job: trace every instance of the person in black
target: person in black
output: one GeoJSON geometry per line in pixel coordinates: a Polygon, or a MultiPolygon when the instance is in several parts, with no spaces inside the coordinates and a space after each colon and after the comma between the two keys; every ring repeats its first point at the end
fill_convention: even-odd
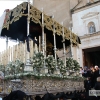
{"type": "Polygon", "coordinates": [[[86,78],[88,77],[88,73],[87,72],[88,69],[85,65],[84,70],[82,73],[82,76],[86,78]]]}
{"type": "Polygon", "coordinates": [[[100,90],[100,77],[97,78],[97,83],[96,81],[94,89],[96,90],[100,90]]]}
{"type": "Polygon", "coordinates": [[[96,78],[100,76],[99,72],[99,68],[96,64],[95,69],[95,73],[96,79],[98,79],[96,78]]]}
{"type": "MultiPolygon", "coordinates": [[[[97,81],[95,84],[94,89],[96,90],[100,90],[100,76],[99,78],[98,76],[97,81]]],[[[100,96],[98,96],[96,97],[100,100],[100,96]]]]}
{"type": "Polygon", "coordinates": [[[95,69],[94,73],[92,73],[92,77],[94,85],[95,87],[95,83],[97,82],[97,77],[99,77],[100,76],[99,73],[99,67],[98,66],[95,66],[94,70],[95,69]]]}
{"type": "Polygon", "coordinates": [[[91,77],[91,68],[86,67],[85,66],[84,71],[82,74],[83,77],[88,78],[86,77],[91,77]]]}
{"type": "Polygon", "coordinates": [[[91,72],[91,76],[90,74],[91,80],[91,88],[94,88],[96,80],[95,72],[96,74],[95,70],[96,71],[94,67],[92,67],[90,68],[91,72]]]}
{"type": "Polygon", "coordinates": [[[91,91],[91,81],[89,76],[86,81],[85,79],[84,82],[84,87],[87,93],[90,89],[91,91]]]}

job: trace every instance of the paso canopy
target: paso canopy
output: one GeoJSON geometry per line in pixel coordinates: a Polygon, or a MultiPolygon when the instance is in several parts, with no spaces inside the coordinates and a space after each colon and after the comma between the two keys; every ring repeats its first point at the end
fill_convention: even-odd
{"type": "Polygon", "coordinates": [[[28,17],[28,4],[29,3],[25,2],[21,4],[16,7],[12,10],[8,11],[6,14],[5,20],[2,28],[1,35],[2,36],[6,36],[16,40],[19,39],[20,41],[24,41],[26,39],[27,35],[27,19],[29,16],[30,20],[30,29],[29,27],[30,33],[30,37],[32,38],[37,37],[37,38],[42,35],[42,25],[44,26],[44,31],[46,34],[46,38],[53,44],[54,40],[53,42],[53,35],[54,31],[56,35],[57,48],[61,48],[63,47],[62,43],[63,31],[62,31],[64,27],[64,34],[65,42],[66,46],[70,45],[70,38],[72,41],[72,43],[76,45],[80,43],[80,38],[75,34],[70,31],[66,28],[61,25],[49,16],[47,16],[47,15],[43,13],[43,18],[44,24],[42,24],[42,13],[41,11],[31,5],[30,4],[29,15],[28,17]]]}

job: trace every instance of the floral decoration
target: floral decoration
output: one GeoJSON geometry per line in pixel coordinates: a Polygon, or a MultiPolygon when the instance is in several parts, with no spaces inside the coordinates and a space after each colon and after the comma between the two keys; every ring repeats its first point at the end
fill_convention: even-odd
{"type": "Polygon", "coordinates": [[[35,52],[32,59],[31,58],[31,63],[33,67],[33,69],[36,69],[39,73],[42,67],[43,69],[44,63],[44,56],[42,52],[36,52],[38,53],[35,52]]]}
{"type": "Polygon", "coordinates": [[[60,70],[60,73],[63,75],[65,75],[66,71],[66,65],[65,67],[64,63],[62,59],[58,59],[57,61],[57,65],[60,70]]]}
{"type": "Polygon", "coordinates": [[[51,73],[52,75],[56,67],[57,63],[53,56],[54,55],[48,55],[45,60],[46,65],[48,68],[49,75],[51,73]]]}
{"type": "Polygon", "coordinates": [[[72,58],[66,58],[66,69],[68,73],[69,71],[69,76],[76,76],[77,72],[78,73],[80,66],[78,62],[72,58]]]}
{"type": "Polygon", "coordinates": [[[45,58],[42,52],[35,52],[32,59],[30,59],[30,62],[33,67],[33,72],[29,72],[25,73],[24,71],[25,65],[23,62],[18,59],[14,61],[9,62],[9,63],[5,66],[1,64],[0,67],[0,72],[1,70],[4,74],[6,79],[7,78],[14,78],[16,75],[16,78],[24,76],[26,77],[27,75],[27,77],[32,76],[38,76],[42,77],[42,75],[49,77],[52,77],[55,73],[53,72],[57,69],[61,70],[60,71],[60,75],[65,76],[62,78],[69,77],[74,77],[75,75],[73,73],[77,72],[77,74],[80,67],[79,63],[75,60],[72,58],[66,58],[66,65],[65,67],[64,63],[62,59],[57,59],[57,62],[54,58],[53,55],[49,55],[45,58]],[[43,69],[43,71],[45,67],[43,66],[45,65],[48,71],[48,74],[46,74],[40,70],[43,69]],[[67,75],[67,73],[68,72],[71,74],[67,75]],[[36,72],[36,74],[33,73],[36,72]],[[41,73],[43,74],[40,74],[41,73]]]}
{"type": "Polygon", "coordinates": [[[0,67],[0,72],[1,70],[4,74],[5,70],[5,66],[1,64],[0,67]]]}
{"type": "Polygon", "coordinates": [[[16,61],[9,62],[5,67],[5,75],[13,75],[21,73],[25,72],[24,71],[24,63],[19,60],[14,60],[16,61]]]}

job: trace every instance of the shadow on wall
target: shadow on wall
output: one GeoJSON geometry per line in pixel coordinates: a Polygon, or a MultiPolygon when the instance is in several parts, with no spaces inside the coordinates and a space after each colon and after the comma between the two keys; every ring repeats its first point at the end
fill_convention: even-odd
{"type": "MultiPolygon", "coordinates": [[[[64,58],[63,49],[59,49],[61,50],[57,50],[57,53],[58,57],[64,60],[64,58]]],[[[70,57],[71,55],[71,50],[70,46],[66,48],[66,57],[70,57]]]]}

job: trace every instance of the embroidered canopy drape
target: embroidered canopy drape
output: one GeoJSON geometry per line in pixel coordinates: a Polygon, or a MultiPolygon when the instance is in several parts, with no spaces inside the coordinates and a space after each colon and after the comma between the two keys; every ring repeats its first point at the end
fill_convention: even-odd
{"type": "MultiPolygon", "coordinates": [[[[15,8],[6,13],[6,17],[4,23],[1,34],[1,36],[5,36],[5,35],[9,37],[10,36],[12,39],[11,32],[12,26],[10,25],[14,24],[15,26],[14,27],[17,31],[19,30],[18,26],[19,28],[19,24],[15,25],[15,24],[15,22],[20,21],[20,28],[22,24],[22,26],[25,25],[27,26],[27,23],[25,22],[27,19],[28,13],[28,4],[29,3],[25,2],[19,5],[15,8]],[[25,21],[24,20],[22,19],[25,19],[25,21]],[[8,29],[8,33],[7,32],[8,29]],[[9,33],[9,35],[7,34],[9,33]]],[[[80,43],[80,39],[77,35],[66,28],[57,22],[49,16],[48,17],[45,13],[44,15],[44,28],[46,28],[48,30],[53,32],[54,29],[52,28],[55,28],[55,31],[56,35],[61,36],[63,36],[62,28],[64,27],[64,36],[65,40],[71,40],[73,44],[77,45],[78,44],[80,43]],[[55,27],[52,26],[54,25],[55,27]]],[[[37,25],[40,25],[42,28],[42,12],[36,8],[34,6],[30,5],[29,15],[30,21],[30,25],[32,21],[33,22],[37,25]]],[[[26,28],[22,29],[21,28],[21,32],[24,30],[23,34],[25,35],[23,36],[27,36],[24,34],[26,33],[24,29],[26,29],[26,28]]],[[[17,34],[14,30],[13,33],[13,34],[15,33],[17,34]]],[[[21,33],[18,33],[18,35],[19,34],[21,33]]]]}

